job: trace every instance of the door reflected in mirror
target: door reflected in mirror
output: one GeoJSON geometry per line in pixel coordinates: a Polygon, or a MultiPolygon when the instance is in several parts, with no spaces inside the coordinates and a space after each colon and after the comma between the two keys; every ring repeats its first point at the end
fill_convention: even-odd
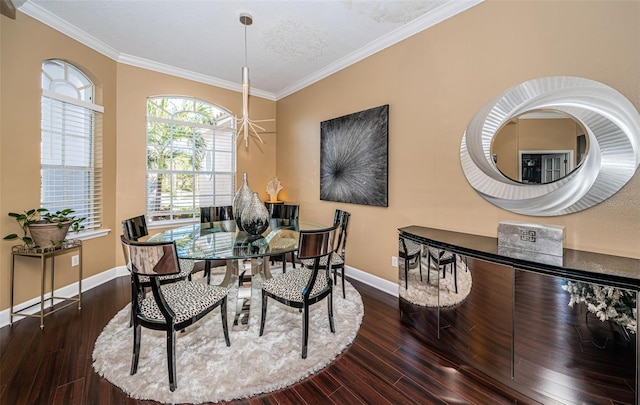
{"type": "Polygon", "coordinates": [[[533,110],[512,119],[498,130],[491,145],[491,153],[494,162],[502,174],[512,180],[527,184],[541,184],[548,183],[561,179],[577,168],[588,154],[588,138],[585,130],[580,123],[565,113],[553,110],[533,110]]]}

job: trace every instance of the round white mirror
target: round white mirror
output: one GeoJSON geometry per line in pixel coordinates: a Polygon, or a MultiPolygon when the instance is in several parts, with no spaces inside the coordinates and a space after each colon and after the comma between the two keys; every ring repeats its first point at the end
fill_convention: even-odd
{"type": "Polygon", "coordinates": [[[468,125],[461,143],[461,161],[463,170],[469,182],[483,198],[500,207],[519,214],[538,216],[550,216],[567,214],[583,210],[599,203],[613,195],[631,179],[640,164],[640,115],[632,103],[617,91],[601,83],[589,79],[562,76],[531,80],[509,89],[486,104],[479,110],[468,125]],[[584,132],[585,155],[572,170],[549,182],[531,183],[506,177],[496,164],[500,159],[492,150],[492,144],[500,129],[513,120],[525,114],[538,111],[551,111],[571,117],[584,132]]]}

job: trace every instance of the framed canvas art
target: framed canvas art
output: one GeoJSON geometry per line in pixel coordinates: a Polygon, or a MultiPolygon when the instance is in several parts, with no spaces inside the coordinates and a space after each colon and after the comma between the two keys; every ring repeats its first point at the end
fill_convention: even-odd
{"type": "Polygon", "coordinates": [[[384,207],[388,207],[388,121],[389,105],[384,105],[366,110],[321,122],[320,185],[320,199],[323,200],[384,207]]]}

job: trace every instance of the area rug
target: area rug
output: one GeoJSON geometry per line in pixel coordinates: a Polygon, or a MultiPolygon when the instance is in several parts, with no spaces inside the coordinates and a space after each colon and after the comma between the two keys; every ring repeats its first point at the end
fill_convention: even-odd
{"type": "MultiPolygon", "coordinates": [[[[333,294],[335,333],[330,333],[326,301],[313,305],[310,310],[308,359],[301,359],[301,336],[302,314],[269,298],[264,336],[258,336],[261,306],[260,293],[261,277],[254,276],[249,329],[244,331],[231,330],[238,288],[229,288],[230,348],[225,345],[218,308],[183,333],[179,333],[176,342],[177,388],[173,393],[169,389],[167,368],[165,334],[143,328],[138,373],[130,376],[133,331],[129,326],[129,305],[125,306],[106,326],[96,341],[93,356],[93,366],[96,372],[134,398],[170,403],[194,403],[227,401],[278,390],[301,380],[325,367],[350,345],[358,332],[364,312],[362,300],[356,289],[346,280],[346,300],[338,287],[333,294]]],[[[275,277],[278,272],[279,265],[272,268],[275,277]]]]}
{"type": "Polygon", "coordinates": [[[416,305],[431,307],[446,307],[458,305],[469,295],[472,287],[472,273],[468,269],[465,261],[461,256],[457,256],[457,282],[458,292],[455,291],[454,278],[450,265],[446,265],[446,273],[443,278],[441,269],[439,272],[433,260],[431,262],[431,267],[428,269],[428,261],[426,257],[422,257],[422,282],[420,278],[419,266],[411,267],[408,273],[408,288],[404,288],[404,284],[399,286],[399,296],[416,305]],[[427,282],[427,271],[431,273],[427,282]]]}

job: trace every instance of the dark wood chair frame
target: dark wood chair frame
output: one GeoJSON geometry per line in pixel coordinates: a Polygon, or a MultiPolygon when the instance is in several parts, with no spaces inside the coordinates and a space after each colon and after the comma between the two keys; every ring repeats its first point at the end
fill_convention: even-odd
{"type": "Polygon", "coordinates": [[[338,254],[342,260],[342,264],[332,266],[334,279],[334,284],[337,284],[337,274],[338,268],[341,272],[343,298],[346,298],[345,285],[345,276],[346,254],[346,247],[348,232],[348,226],[351,213],[337,209],[334,215],[334,226],[339,226],[340,230],[338,234],[336,245],[336,249],[334,250],[334,254],[338,254]]]}
{"type": "Polygon", "coordinates": [[[405,289],[409,288],[408,287],[408,274],[412,261],[418,262],[420,279],[422,283],[422,249],[420,249],[416,252],[410,252],[406,245],[406,242],[404,238],[400,238],[400,248],[399,255],[400,259],[404,260],[405,289]]]}
{"type": "MultiPolygon", "coordinates": [[[[146,224],[146,220],[144,214],[139,216],[130,218],[122,221],[123,237],[128,240],[138,242],[140,238],[148,236],[148,229],[146,224]]],[[[186,277],[182,277],[166,278],[160,281],[163,284],[191,278],[190,275],[186,277]]],[[[129,260],[125,251],[125,253],[125,259],[129,260]]],[[[144,283],[141,284],[145,287],[149,287],[144,283]]],[[[134,291],[132,289],[132,296],[134,295],[134,291]]]]}
{"type": "MultiPolygon", "coordinates": [[[[429,248],[428,259],[428,268],[430,271],[431,265],[431,260],[435,261],[437,268],[442,267],[442,278],[445,278],[446,274],[446,266],[449,265],[451,266],[452,273],[454,280],[455,293],[458,293],[457,278],[457,256],[455,253],[451,253],[451,256],[444,258],[445,250],[439,250],[438,257],[434,256],[429,248]]],[[[429,283],[429,270],[427,276],[428,274],[427,280],[429,283]]]]}
{"type": "MultiPolygon", "coordinates": [[[[343,298],[346,298],[345,281],[346,245],[348,233],[347,231],[351,213],[342,210],[336,209],[334,216],[333,225],[339,227],[339,231],[333,253],[341,257],[342,264],[332,264],[334,282],[337,286],[337,273],[340,269],[342,281],[342,290],[343,298]]],[[[324,269],[328,266],[319,263],[320,269],[324,269]]],[[[331,257],[330,255],[327,260],[330,261],[331,257]]]]}
{"type": "Polygon", "coordinates": [[[302,259],[313,259],[313,265],[311,275],[305,287],[301,292],[303,298],[302,302],[289,300],[283,297],[262,290],[262,310],[259,336],[263,335],[266,318],[268,298],[270,297],[275,300],[285,305],[295,308],[301,309],[302,315],[302,352],[301,356],[304,360],[307,356],[308,348],[309,318],[309,307],[327,298],[329,324],[331,333],[335,333],[333,314],[333,289],[331,277],[331,266],[321,275],[318,274],[320,270],[319,262],[322,257],[330,255],[334,244],[335,234],[337,226],[318,230],[300,231],[298,257],[302,259]],[[311,293],[318,277],[326,277],[326,288],[315,296],[311,297],[311,293]]]}
{"type": "MultiPolygon", "coordinates": [[[[299,205],[293,204],[269,204],[269,212],[271,227],[272,231],[276,226],[280,226],[278,220],[292,226],[297,230],[297,222],[299,218],[299,205]]],[[[271,256],[271,262],[274,263],[274,260],[281,260],[283,273],[286,273],[286,254],[271,256]]],[[[295,252],[291,252],[291,262],[294,269],[296,268],[295,252]]]]}
{"type": "MultiPolygon", "coordinates": [[[[132,305],[134,336],[132,361],[130,374],[134,375],[137,371],[140,353],[141,337],[141,327],[156,330],[165,331],[167,336],[167,358],[170,390],[174,391],[177,387],[175,352],[176,331],[181,331],[201,319],[220,305],[223,330],[226,345],[230,346],[227,317],[227,296],[190,318],[178,323],[174,321],[176,315],[167,303],[162,293],[159,277],[172,273],[154,274],[138,271],[135,265],[131,262],[131,271],[136,290],[140,292],[132,297],[132,305]],[[145,297],[144,289],[139,280],[139,275],[144,275],[150,278],[150,288],[159,309],[167,321],[159,322],[154,319],[147,319],[141,313],[139,305],[145,297]]],[[[175,242],[138,242],[126,239],[123,234],[120,238],[124,248],[131,246],[163,246],[172,245],[176,274],[179,274],[178,260],[175,242]]]]}
{"type": "MultiPolygon", "coordinates": [[[[131,241],[138,242],[140,238],[148,236],[148,229],[146,225],[146,220],[144,215],[130,218],[122,221],[123,236],[126,240],[131,241]]],[[[165,284],[192,278],[190,274],[185,277],[170,277],[159,280],[160,284],[165,284]]],[[[132,275],[131,280],[131,294],[132,300],[138,293],[138,291],[132,275]]],[[[138,284],[142,291],[151,286],[151,282],[144,282],[140,281],[138,284]]],[[[128,253],[123,244],[123,252],[125,256],[125,260],[128,264],[129,260],[128,253]]],[[[130,326],[133,326],[133,312],[132,310],[130,326]]]]}
{"type": "MultiPolygon", "coordinates": [[[[226,221],[234,221],[233,208],[234,207],[230,206],[222,206],[200,207],[200,224],[209,224],[213,225],[215,222],[226,221]]],[[[207,283],[211,284],[211,270],[213,267],[226,266],[227,264],[226,260],[218,259],[214,259],[210,260],[205,260],[204,274],[207,278],[207,283]]],[[[235,222],[231,225],[235,227],[235,222]]]]}

